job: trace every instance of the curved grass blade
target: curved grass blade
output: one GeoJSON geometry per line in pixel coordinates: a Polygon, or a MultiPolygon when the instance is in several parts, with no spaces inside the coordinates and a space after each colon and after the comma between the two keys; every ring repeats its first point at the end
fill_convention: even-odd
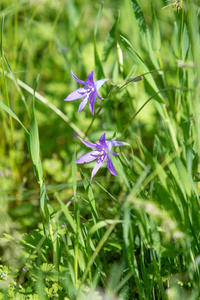
{"type": "Polygon", "coordinates": [[[182,37],[182,60],[185,61],[186,61],[188,54],[190,43],[189,35],[187,26],[185,23],[184,25],[182,37]]]}
{"type": "Polygon", "coordinates": [[[131,2],[134,12],[135,16],[138,26],[139,29],[142,36],[145,36],[147,31],[147,26],[145,21],[144,16],[141,9],[136,0],[131,0],[131,2]]]}
{"type": "Polygon", "coordinates": [[[131,0],[131,2],[134,12],[135,16],[138,26],[142,39],[143,41],[144,39],[145,45],[146,47],[149,52],[149,56],[151,60],[155,67],[155,68],[159,68],[159,65],[156,57],[154,52],[152,48],[153,42],[152,42],[148,26],[147,25],[144,16],[140,7],[136,0],[131,0]]]}
{"type": "Polygon", "coordinates": [[[3,35],[4,21],[4,13],[2,19],[1,32],[1,41],[0,46],[1,52],[1,56],[3,56],[3,35]]]}
{"type": "Polygon", "coordinates": [[[161,42],[160,31],[157,19],[154,8],[153,9],[153,5],[151,2],[151,7],[152,23],[152,46],[155,51],[159,51],[161,47],[161,42]]]}
{"type": "Polygon", "coordinates": [[[94,33],[94,51],[95,65],[97,69],[97,77],[100,78],[105,78],[105,77],[103,69],[98,53],[96,45],[96,40],[97,30],[100,19],[102,13],[103,7],[103,3],[102,3],[98,12],[97,19],[95,24],[94,33]]]}
{"type": "Polygon", "coordinates": [[[20,96],[25,106],[28,116],[30,117],[29,110],[24,96],[15,77],[13,73],[6,57],[4,53],[3,52],[3,57],[6,63],[6,65],[7,67],[12,80],[13,80],[13,81],[20,96]]]}
{"type": "Polygon", "coordinates": [[[110,155],[110,157],[113,163],[114,167],[116,170],[117,174],[120,174],[120,176],[123,180],[126,187],[129,192],[131,188],[130,185],[129,181],[126,175],[123,170],[122,166],[118,159],[114,156],[111,157],[110,155]]]}
{"type": "MultiPolygon", "coordinates": [[[[131,43],[126,38],[121,35],[122,39],[126,44],[127,47],[126,47],[135,62],[140,68],[143,74],[144,73],[148,73],[149,71],[148,67],[146,65],[140,56],[133,47],[131,43]]],[[[158,88],[153,77],[151,73],[148,74],[144,76],[144,78],[146,80],[147,88],[148,92],[151,93],[153,92],[156,93],[158,92],[158,88]]],[[[165,101],[161,94],[157,94],[159,95],[155,95],[155,100],[156,100],[160,103],[165,103],[165,101]]]]}
{"type": "Polygon", "coordinates": [[[98,211],[97,213],[95,198],[91,184],[87,181],[82,171],[80,169],[80,172],[83,183],[84,188],[88,195],[89,202],[90,202],[92,218],[93,218],[94,224],[96,224],[99,220],[98,211]]]}
{"type": "Polygon", "coordinates": [[[29,135],[29,133],[27,129],[26,128],[19,119],[14,113],[11,109],[2,102],[0,102],[0,107],[6,112],[19,123],[28,135],[29,135]]]}
{"type": "Polygon", "coordinates": [[[116,39],[117,30],[119,21],[120,14],[119,12],[116,20],[113,26],[107,36],[105,40],[104,45],[102,56],[102,61],[105,62],[106,62],[107,58],[108,58],[109,54],[115,43],[116,39]]]}
{"type": "Polygon", "coordinates": [[[75,234],[76,230],[76,226],[75,222],[70,213],[67,207],[63,202],[59,196],[57,192],[56,191],[55,196],[59,203],[61,207],[61,209],[63,212],[73,231],[75,234]]]}
{"type": "Polygon", "coordinates": [[[39,163],[39,151],[40,147],[39,142],[39,135],[37,123],[35,115],[35,93],[37,86],[39,78],[39,75],[36,80],[36,82],[34,90],[32,105],[31,119],[30,132],[30,147],[32,160],[35,166],[37,166],[39,163]]]}
{"type": "Polygon", "coordinates": [[[76,149],[75,149],[73,154],[72,163],[72,180],[73,190],[75,203],[77,200],[77,196],[76,198],[77,190],[77,173],[76,158],[76,149]]]}

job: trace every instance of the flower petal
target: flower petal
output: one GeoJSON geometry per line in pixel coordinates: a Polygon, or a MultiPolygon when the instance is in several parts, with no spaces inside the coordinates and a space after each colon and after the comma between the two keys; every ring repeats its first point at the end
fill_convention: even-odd
{"type": "Polygon", "coordinates": [[[102,100],[103,99],[96,91],[96,95],[98,99],[102,100]]]}
{"type": "Polygon", "coordinates": [[[81,138],[82,143],[83,143],[88,147],[92,148],[96,148],[97,146],[97,145],[86,141],[82,139],[81,138]]]}
{"type": "Polygon", "coordinates": [[[98,91],[99,88],[104,84],[107,79],[101,79],[95,82],[96,90],[98,91]]]}
{"type": "Polygon", "coordinates": [[[92,86],[95,85],[93,78],[93,75],[94,71],[93,71],[88,75],[87,80],[87,84],[92,85],[92,86]]]}
{"type": "Polygon", "coordinates": [[[80,88],[76,90],[71,93],[67,96],[68,97],[63,100],[65,101],[71,101],[76,100],[81,98],[87,94],[87,90],[86,92],[85,88],[80,88]]]}
{"type": "Polygon", "coordinates": [[[125,142],[117,141],[113,141],[112,144],[114,146],[124,146],[126,143],[125,142]]]}
{"type": "Polygon", "coordinates": [[[86,85],[87,85],[87,82],[81,80],[74,75],[73,72],[71,72],[72,76],[75,80],[81,84],[86,85]]]}
{"type": "Polygon", "coordinates": [[[117,176],[117,174],[115,170],[112,162],[108,154],[107,156],[107,160],[106,158],[107,164],[107,166],[109,170],[112,175],[117,176]]]}
{"type": "Polygon", "coordinates": [[[107,146],[105,138],[106,133],[105,133],[100,137],[99,141],[102,146],[106,146],[105,145],[107,146]]]}
{"type": "Polygon", "coordinates": [[[85,163],[91,162],[92,161],[96,159],[99,154],[100,153],[96,151],[92,151],[84,155],[78,159],[77,158],[76,163],[80,164],[85,163]]]}
{"type": "Polygon", "coordinates": [[[108,152],[114,156],[117,156],[118,154],[119,153],[115,153],[111,151],[108,152]]]}
{"type": "Polygon", "coordinates": [[[94,91],[95,92],[91,92],[89,98],[90,98],[89,107],[92,114],[94,114],[94,104],[96,96],[96,92],[94,91]]]}
{"type": "Polygon", "coordinates": [[[109,151],[111,152],[112,147],[115,146],[123,146],[127,144],[125,142],[115,141],[111,139],[110,141],[106,141],[108,148],[109,151]]]}
{"type": "Polygon", "coordinates": [[[89,96],[88,98],[89,95],[86,95],[81,102],[78,109],[78,114],[81,112],[87,103],[89,99],[89,96]]]}
{"type": "Polygon", "coordinates": [[[92,171],[91,178],[92,179],[95,175],[101,166],[105,159],[105,156],[103,160],[99,157],[92,171]]]}

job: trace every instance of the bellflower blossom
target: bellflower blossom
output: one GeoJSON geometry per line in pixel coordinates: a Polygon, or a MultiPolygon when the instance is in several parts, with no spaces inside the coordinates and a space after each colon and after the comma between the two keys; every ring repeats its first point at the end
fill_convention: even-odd
{"type": "Polygon", "coordinates": [[[72,73],[72,77],[79,83],[85,85],[85,86],[78,89],[68,95],[67,98],[64,99],[64,101],[71,101],[79,99],[83,97],[83,99],[79,106],[78,113],[80,113],[87,103],[89,100],[89,107],[92,114],[94,114],[94,104],[96,96],[98,97],[96,98],[102,99],[97,92],[107,79],[102,79],[94,82],[93,75],[94,71],[93,71],[88,75],[87,80],[88,81],[83,81],[79,79],[72,73]]]}
{"type": "Polygon", "coordinates": [[[97,159],[96,163],[92,171],[91,178],[92,179],[99,169],[104,161],[106,160],[108,169],[112,175],[117,176],[117,175],[110,157],[110,155],[116,156],[118,154],[111,151],[113,145],[114,146],[123,146],[127,143],[112,140],[106,141],[105,138],[106,133],[104,133],[100,138],[98,142],[95,144],[88,142],[82,139],[81,140],[85,145],[89,147],[94,149],[94,150],[84,155],[77,160],[76,161],[77,164],[87,163],[97,159]]]}

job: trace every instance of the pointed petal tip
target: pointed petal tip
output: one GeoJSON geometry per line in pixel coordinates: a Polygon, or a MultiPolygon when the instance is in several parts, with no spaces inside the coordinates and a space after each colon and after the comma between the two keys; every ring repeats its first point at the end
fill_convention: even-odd
{"type": "Polygon", "coordinates": [[[86,84],[88,83],[78,78],[74,75],[72,71],[71,70],[71,74],[74,79],[75,80],[79,83],[84,85],[88,85],[86,84]]]}
{"type": "Polygon", "coordinates": [[[94,114],[94,107],[93,109],[91,108],[90,110],[92,114],[93,116],[94,114]]]}
{"type": "Polygon", "coordinates": [[[96,90],[98,91],[99,88],[100,90],[100,87],[104,84],[107,79],[101,79],[95,82],[96,90]]]}

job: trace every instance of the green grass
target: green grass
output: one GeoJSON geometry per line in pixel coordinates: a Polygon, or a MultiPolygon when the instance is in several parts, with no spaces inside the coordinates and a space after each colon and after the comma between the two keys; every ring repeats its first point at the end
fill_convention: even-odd
{"type": "Polygon", "coordinates": [[[168,299],[195,300],[200,298],[200,233],[199,201],[200,105],[200,67],[199,0],[169,1],[160,0],[148,1],[135,0],[113,1],[55,1],[1,0],[0,5],[1,36],[0,41],[0,252],[0,299],[109,299],[168,299]],[[112,160],[118,175],[113,177],[104,164],[91,181],[91,174],[94,163],[79,165],[75,161],[89,150],[80,142],[80,137],[95,143],[105,131],[108,140],[114,136],[117,140],[126,142],[126,146],[114,149],[120,154],[112,160]],[[104,99],[95,101],[95,115],[90,114],[88,104],[81,113],[77,113],[80,101],[64,102],[65,97],[80,86],[72,79],[71,70],[79,78],[86,80],[88,74],[94,69],[95,80],[109,78],[98,92],[104,99]]]}

